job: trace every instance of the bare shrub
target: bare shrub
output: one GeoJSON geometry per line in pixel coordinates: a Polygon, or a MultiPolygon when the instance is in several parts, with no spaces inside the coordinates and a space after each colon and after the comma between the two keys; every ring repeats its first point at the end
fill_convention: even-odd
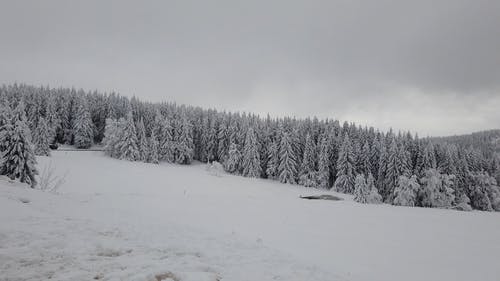
{"type": "Polygon", "coordinates": [[[51,161],[49,164],[44,167],[39,176],[39,188],[44,191],[47,191],[52,193],[56,193],[59,189],[66,181],[67,172],[63,175],[62,176],[58,176],[55,172],[56,170],[51,161]]]}

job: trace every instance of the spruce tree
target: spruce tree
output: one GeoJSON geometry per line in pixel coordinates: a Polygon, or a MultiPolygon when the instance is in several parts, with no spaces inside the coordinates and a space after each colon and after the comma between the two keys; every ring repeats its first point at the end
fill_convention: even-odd
{"type": "Polygon", "coordinates": [[[278,179],[278,174],[280,159],[278,140],[275,140],[271,142],[268,152],[268,157],[267,168],[266,173],[270,179],[278,179]]]}
{"type": "Polygon", "coordinates": [[[93,125],[87,103],[85,97],[81,96],[78,101],[76,116],[73,125],[74,143],[77,148],[86,149],[91,147],[93,143],[94,134],[94,130],[93,125]]]}
{"type": "Polygon", "coordinates": [[[55,95],[53,94],[49,94],[46,105],[46,119],[49,131],[49,143],[55,143],[56,140],[57,130],[60,129],[61,124],[57,111],[55,95]]]}
{"type": "Polygon", "coordinates": [[[147,158],[147,162],[149,163],[158,164],[159,162],[159,142],[154,130],[153,130],[149,139],[148,144],[148,148],[147,152],[148,152],[147,158]]]}
{"type": "Polygon", "coordinates": [[[371,173],[368,175],[367,182],[367,188],[370,192],[368,198],[368,203],[373,204],[378,204],[382,203],[382,197],[379,193],[378,190],[375,185],[375,180],[372,174],[371,173]]]}
{"type": "Polygon", "coordinates": [[[145,162],[146,162],[150,153],[149,152],[149,147],[148,140],[146,136],[145,126],[144,125],[143,118],[141,118],[139,122],[137,124],[137,131],[138,141],[139,155],[140,155],[138,160],[145,162]]]}
{"type": "Polygon", "coordinates": [[[240,169],[241,158],[241,154],[239,150],[237,145],[235,143],[231,142],[229,149],[228,159],[225,163],[225,170],[230,173],[238,173],[240,169]]]}
{"type": "Polygon", "coordinates": [[[363,174],[358,174],[355,179],[354,197],[354,201],[360,203],[364,203],[364,204],[368,203],[368,198],[370,191],[368,188],[365,177],[363,174]]]}
{"type": "Polygon", "coordinates": [[[296,158],[291,137],[288,132],[283,132],[282,135],[280,144],[279,155],[278,178],[280,182],[285,183],[296,184],[296,176],[297,172],[296,167],[297,166],[296,162],[296,158]]]}
{"type": "Polygon", "coordinates": [[[388,151],[387,156],[387,167],[385,175],[384,185],[382,190],[382,194],[381,194],[386,202],[392,202],[393,198],[393,193],[394,189],[397,185],[399,177],[403,174],[401,170],[403,169],[400,156],[398,148],[395,138],[393,138],[388,151]]]}
{"type": "Polygon", "coordinates": [[[299,184],[303,185],[307,187],[314,187],[318,185],[317,181],[316,162],[315,164],[316,158],[316,147],[313,140],[309,134],[307,134],[306,139],[302,161],[300,169],[299,184]]]}
{"type": "Polygon", "coordinates": [[[353,193],[354,189],[354,157],[352,151],[351,142],[348,135],[345,134],[344,140],[339,153],[337,164],[337,178],[334,185],[335,190],[339,192],[346,193],[353,193]]]}
{"type": "Polygon", "coordinates": [[[123,130],[118,145],[120,152],[119,158],[124,160],[135,161],[140,159],[140,154],[138,146],[138,142],[136,130],[133,118],[132,110],[128,112],[128,113],[122,129],[123,130]]]}
{"type": "Polygon", "coordinates": [[[0,130],[0,138],[3,142],[4,149],[1,153],[0,162],[0,174],[8,177],[13,180],[17,178],[21,182],[29,184],[33,189],[37,184],[35,176],[39,173],[36,168],[36,160],[31,141],[31,135],[29,127],[26,123],[26,119],[23,102],[20,103],[13,112],[13,116],[4,125],[2,130],[0,130]]]}
{"type": "Polygon", "coordinates": [[[34,140],[34,151],[36,155],[43,156],[50,156],[50,143],[51,137],[52,139],[51,133],[46,120],[42,117],[41,116],[38,120],[38,124],[35,129],[34,140]]]}
{"type": "Polygon", "coordinates": [[[368,174],[372,172],[371,155],[371,149],[369,144],[366,140],[363,146],[360,154],[361,170],[360,172],[367,175],[368,174]]]}
{"type": "Polygon", "coordinates": [[[260,156],[258,150],[258,145],[256,137],[252,128],[250,128],[247,133],[243,150],[243,158],[242,162],[243,168],[243,176],[248,177],[252,177],[256,178],[260,177],[261,172],[260,161],[260,156]]]}
{"type": "Polygon", "coordinates": [[[177,140],[175,147],[175,162],[179,164],[190,164],[193,159],[194,148],[192,136],[192,127],[187,118],[184,114],[181,118],[180,129],[180,134],[177,140]]]}
{"type": "Polygon", "coordinates": [[[124,124],[124,120],[119,121],[114,119],[108,118],[106,122],[103,141],[102,141],[104,148],[104,152],[109,156],[115,158],[120,158],[120,149],[118,146],[121,137],[122,129],[121,124],[124,124]]]}
{"type": "Polygon", "coordinates": [[[385,187],[385,181],[387,169],[387,155],[388,155],[385,141],[382,140],[380,143],[380,154],[378,163],[377,178],[377,187],[378,189],[382,194],[385,187]]]}
{"type": "Polygon", "coordinates": [[[330,165],[329,160],[330,158],[329,153],[328,138],[325,133],[320,142],[318,162],[318,183],[319,187],[325,188],[329,188],[330,186],[330,165]]]}
{"type": "Polygon", "coordinates": [[[7,100],[4,100],[0,105],[0,153],[4,151],[6,148],[7,143],[10,139],[13,128],[12,121],[12,110],[7,100]]]}

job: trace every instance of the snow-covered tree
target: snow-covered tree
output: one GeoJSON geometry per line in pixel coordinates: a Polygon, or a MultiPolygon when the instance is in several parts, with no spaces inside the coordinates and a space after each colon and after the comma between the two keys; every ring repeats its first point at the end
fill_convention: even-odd
{"type": "Polygon", "coordinates": [[[366,140],[363,146],[360,155],[360,165],[361,167],[360,172],[367,175],[368,174],[372,172],[371,155],[371,149],[369,144],[366,140]]]}
{"type": "Polygon", "coordinates": [[[12,119],[12,110],[7,100],[3,100],[1,104],[0,105],[0,153],[4,151],[9,140],[10,139],[13,128],[12,119]]]}
{"type": "Polygon", "coordinates": [[[34,138],[33,140],[34,144],[34,151],[36,155],[45,156],[50,156],[50,142],[52,137],[51,134],[47,121],[42,117],[41,116],[38,120],[38,124],[35,129],[34,138]]]}
{"type": "Polygon", "coordinates": [[[339,152],[339,155],[337,163],[337,178],[334,184],[334,187],[336,191],[344,193],[352,193],[354,190],[354,157],[352,151],[351,143],[348,135],[346,133],[343,143],[339,152]]]}
{"type": "Polygon", "coordinates": [[[243,151],[243,158],[242,162],[243,168],[243,176],[248,177],[259,177],[261,173],[260,161],[260,157],[258,149],[258,145],[256,137],[253,129],[249,128],[247,132],[244,146],[243,151]]]}
{"type": "Polygon", "coordinates": [[[102,142],[104,146],[104,152],[109,156],[115,158],[120,158],[120,149],[118,146],[119,141],[121,137],[122,129],[122,124],[124,124],[124,120],[118,121],[118,120],[107,118],[106,123],[103,141],[102,142]]]}
{"type": "Polygon", "coordinates": [[[316,170],[316,147],[309,133],[306,137],[304,152],[300,169],[299,184],[303,185],[307,187],[314,187],[318,186],[318,174],[316,170]]]}
{"type": "Polygon", "coordinates": [[[409,178],[405,176],[400,176],[398,180],[398,184],[394,191],[394,197],[393,204],[403,206],[410,206],[412,207],[416,205],[417,193],[419,192],[420,188],[417,177],[413,175],[409,178]]]}
{"type": "Polygon", "coordinates": [[[159,142],[154,130],[153,130],[150,137],[148,141],[148,148],[147,152],[148,152],[147,158],[147,162],[149,163],[158,164],[159,162],[159,142]]]}
{"type": "Polygon", "coordinates": [[[169,119],[163,116],[162,115],[159,110],[156,110],[152,130],[157,138],[159,142],[159,146],[158,150],[159,156],[158,155],[159,160],[170,162],[174,162],[174,146],[172,134],[172,130],[171,125],[169,119]]]}
{"type": "Polygon", "coordinates": [[[480,172],[473,175],[473,181],[470,192],[471,198],[470,197],[472,207],[475,209],[487,211],[500,211],[500,190],[495,179],[484,172],[480,172]]]}
{"type": "Polygon", "coordinates": [[[330,162],[329,164],[330,154],[329,156],[330,151],[328,143],[328,138],[326,135],[321,139],[319,147],[318,166],[318,186],[324,188],[329,188],[330,186],[330,162]]]}
{"type": "Polygon", "coordinates": [[[0,162],[0,174],[5,175],[12,179],[17,179],[21,182],[29,184],[33,189],[37,184],[35,176],[39,173],[36,168],[36,160],[31,141],[31,135],[30,130],[26,122],[24,107],[22,101],[16,108],[13,113],[13,117],[4,124],[3,128],[0,132],[0,138],[3,142],[4,149],[1,153],[0,162]]]}
{"type": "Polygon", "coordinates": [[[138,160],[145,162],[146,162],[150,153],[149,152],[149,147],[148,140],[146,136],[145,126],[144,125],[143,118],[141,118],[137,124],[137,132],[138,140],[139,156],[138,160]]]}
{"type": "Polygon", "coordinates": [[[273,140],[275,141],[272,141],[268,150],[268,159],[266,173],[270,179],[277,179],[278,177],[278,171],[279,167],[280,159],[278,140],[273,140]]]}
{"type": "Polygon", "coordinates": [[[241,154],[236,144],[232,142],[230,145],[229,149],[228,158],[224,166],[225,166],[225,170],[230,173],[237,173],[240,169],[241,158],[241,154]]]}
{"type": "Polygon", "coordinates": [[[423,207],[447,208],[451,207],[454,200],[454,190],[452,189],[453,181],[454,176],[447,175],[439,173],[436,169],[429,169],[421,180],[422,185],[420,190],[421,194],[422,201],[421,203],[423,207]]]}
{"type": "Polygon", "coordinates": [[[279,181],[283,183],[287,183],[296,184],[296,176],[297,172],[296,167],[297,166],[296,161],[295,153],[293,147],[292,140],[290,136],[287,132],[283,132],[281,139],[279,152],[279,156],[278,177],[279,181]]]}
{"type": "Polygon", "coordinates": [[[48,97],[46,104],[46,119],[50,137],[49,139],[49,143],[51,143],[55,142],[57,131],[61,126],[61,121],[58,115],[57,111],[55,95],[55,94],[50,93],[48,97]]]}
{"type": "Polygon", "coordinates": [[[190,164],[193,158],[194,148],[193,150],[192,127],[188,120],[185,114],[182,118],[180,129],[180,134],[177,140],[175,147],[175,162],[179,164],[190,164]]]}
{"type": "Polygon", "coordinates": [[[465,193],[461,193],[455,200],[455,204],[454,209],[462,211],[471,211],[472,209],[470,202],[471,202],[469,198],[465,193]]]}
{"type": "Polygon", "coordinates": [[[358,174],[355,179],[354,200],[355,202],[362,203],[368,203],[368,198],[370,191],[368,188],[365,177],[363,174],[358,174]]]}
{"type": "Polygon", "coordinates": [[[387,168],[385,174],[385,180],[384,185],[382,191],[382,196],[386,202],[392,202],[393,193],[394,189],[397,185],[399,177],[402,175],[403,164],[401,160],[401,157],[398,152],[398,147],[395,139],[393,138],[391,143],[387,152],[387,168]]]}
{"type": "Polygon", "coordinates": [[[379,193],[378,190],[375,185],[375,180],[372,174],[370,173],[368,176],[366,186],[367,184],[367,189],[370,190],[370,191],[367,202],[371,204],[378,204],[382,203],[383,198],[382,197],[379,193]]]}
{"type": "Polygon", "coordinates": [[[93,143],[94,134],[94,130],[93,125],[87,103],[86,99],[84,97],[80,97],[78,101],[77,110],[73,125],[74,141],[75,146],[78,148],[86,149],[91,147],[93,143]]]}
{"type": "Polygon", "coordinates": [[[121,135],[117,145],[118,145],[120,153],[119,158],[124,160],[135,161],[140,159],[140,151],[139,151],[137,135],[134,121],[132,111],[129,111],[126,119],[123,125],[121,135]]]}

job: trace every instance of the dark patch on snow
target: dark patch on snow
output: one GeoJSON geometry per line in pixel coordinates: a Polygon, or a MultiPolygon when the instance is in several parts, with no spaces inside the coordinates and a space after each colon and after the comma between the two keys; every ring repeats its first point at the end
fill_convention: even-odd
{"type": "Polygon", "coordinates": [[[316,200],[325,200],[340,201],[344,199],[336,196],[330,195],[314,195],[312,196],[301,196],[299,197],[303,199],[316,200]]]}
{"type": "Polygon", "coordinates": [[[24,203],[27,204],[25,203],[30,203],[31,202],[30,199],[21,197],[19,198],[18,198],[20,202],[24,203]]]}
{"type": "Polygon", "coordinates": [[[180,281],[180,279],[175,275],[171,272],[167,272],[163,273],[155,275],[155,278],[157,281],[168,280],[180,281]]]}

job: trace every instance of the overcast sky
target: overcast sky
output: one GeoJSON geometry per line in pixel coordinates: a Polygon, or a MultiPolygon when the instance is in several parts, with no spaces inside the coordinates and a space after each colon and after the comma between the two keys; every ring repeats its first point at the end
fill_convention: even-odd
{"type": "Polygon", "coordinates": [[[467,0],[363,1],[290,1],[251,0],[243,1],[105,1],[101,0],[71,1],[0,1],[0,83],[24,82],[37,85],[72,86],[89,90],[112,91],[153,101],[170,101],[234,111],[249,111],[261,114],[328,117],[357,122],[381,128],[409,129],[423,135],[444,135],[469,132],[500,127],[500,1],[467,0]]]}

